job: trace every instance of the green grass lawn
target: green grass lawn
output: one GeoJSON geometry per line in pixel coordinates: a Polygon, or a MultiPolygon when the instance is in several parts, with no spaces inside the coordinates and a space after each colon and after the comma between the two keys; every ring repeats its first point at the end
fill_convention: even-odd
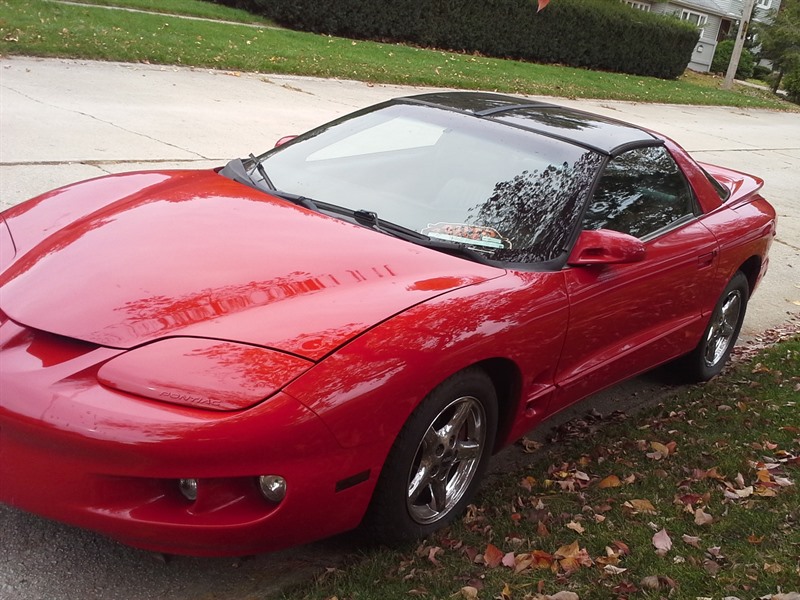
{"type": "Polygon", "coordinates": [[[242,10],[235,9],[208,1],[198,0],[66,0],[67,3],[72,2],[80,4],[91,4],[112,7],[122,7],[166,14],[171,14],[196,17],[250,24],[256,24],[269,26],[274,24],[267,19],[242,10]]]}
{"type": "Polygon", "coordinates": [[[347,568],[328,572],[315,583],[286,595],[289,600],[331,599],[346,600],[440,599],[535,600],[562,592],[573,593],[558,600],[687,599],[734,597],[747,600],[800,590],[800,337],[780,344],[712,382],[681,392],[650,412],[632,417],[614,414],[582,427],[563,428],[557,440],[531,453],[529,461],[516,473],[490,478],[465,517],[441,533],[403,550],[375,548],[352,555],[347,568]]]}
{"type": "MultiPolygon", "coordinates": [[[[0,0],[0,52],[4,55],[36,55],[208,67],[228,70],[305,75],[362,80],[369,82],[433,86],[555,96],[671,103],[795,109],[792,105],[761,90],[740,88],[732,92],[719,89],[720,79],[690,75],[674,81],[504,60],[398,45],[359,41],[292,31],[181,19],[163,14],[156,15],[63,4],[44,0],[0,0]]],[[[140,8],[153,4],[176,13],[207,16],[210,9],[220,18],[239,21],[248,18],[246,14],[196,0],[174,0],[158,3],[146,0],[94,0],[140,8]]]]}

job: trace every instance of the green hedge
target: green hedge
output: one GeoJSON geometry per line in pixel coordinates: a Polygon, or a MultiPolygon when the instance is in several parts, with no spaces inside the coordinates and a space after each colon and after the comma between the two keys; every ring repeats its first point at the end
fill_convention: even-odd
{"type": "Polygon", "coordinates": [[[402,42],[466,52],[477,52],[489,56],[553,63],[671,79],[683,74],[699,36],[696,28],[675,18],[634,10],[615,0],[553,0],[544,11],[537,13],[534,0],[217,0],[215,1],[262,14],[289,28],[352,38],[402,42]]]}
{"type": "Polygon", "coordinates": [[[785,74],[783,78],[783,88],[787,91],[789,100],[800,105],[800,68],[797,68],[785,74]]]}

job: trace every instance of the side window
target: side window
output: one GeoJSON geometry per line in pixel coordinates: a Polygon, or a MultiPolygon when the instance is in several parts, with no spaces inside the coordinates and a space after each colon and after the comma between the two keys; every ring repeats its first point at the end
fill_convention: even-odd
{"type": "Polygon", "coordinates": [[[663,146],[633,149],[616,157],[608,163],[584,217],[583,229],[610,229],[641,238],[647,237],[695,214],[693,196],[688,184],[678,166],[663,146]]]}

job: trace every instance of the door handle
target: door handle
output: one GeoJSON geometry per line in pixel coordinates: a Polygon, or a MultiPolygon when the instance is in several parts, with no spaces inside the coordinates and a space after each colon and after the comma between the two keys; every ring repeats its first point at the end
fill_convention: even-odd
{"type": "Polygon", "coordinates": [[[708,267],[712,265],[718,253],[716,249],[711,252],[698,256],[698,265],[700,269],[708,267]]]}

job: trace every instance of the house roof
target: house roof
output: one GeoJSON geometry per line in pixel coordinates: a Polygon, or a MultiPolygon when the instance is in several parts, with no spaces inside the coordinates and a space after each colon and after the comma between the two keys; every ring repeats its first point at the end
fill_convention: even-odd
{"type": "Polygon", "coordinates": [[[693,9],[718,16],[727,17],[734,16],[734,13],[728,11],[712,0],[670,0],[670,3],[688,8],[693,9]]]}

